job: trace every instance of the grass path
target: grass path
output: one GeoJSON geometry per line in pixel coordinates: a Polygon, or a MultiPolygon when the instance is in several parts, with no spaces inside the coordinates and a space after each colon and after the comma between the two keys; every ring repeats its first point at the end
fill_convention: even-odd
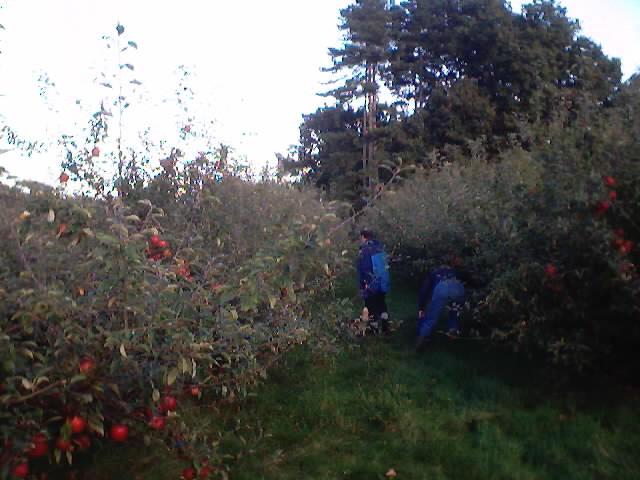
{"type": "MultiPolygon", "coordinates": [[[[413,350],[414,291],[392,296],[389,307],[394,317],[407,321],[391,338],[374,338],[333,357],[319,357],[302,348],[290,356],[283,367],[274,371],[264,386],[237,411],[230,411],[214,415],[204,410],[191,412],[212,428],[230,429],[237,421],[237,433],[225,437],[220,446],[229,456],[231,480],[384,479],[391,468],[399,479],[640,479],[640,416],[638,399],[604,387],[569,391],[549,381],[554,371],[535,368],[511,355],[487,351],[481,342],[437,338],[429,350],[418,356],[413,350]],[[261,426],[243,431],[242,425],[261,426]]],[[[145,449],[135,452],[138,473],[131,475],[132,451],[117,455],[117,462],[108,455],[82,477],[97,480],[111,478],[177,479],[184,465],[173,459],[159,459],[145,449]],[[146,454],[150,462],[139,462],[146,454]]]]}

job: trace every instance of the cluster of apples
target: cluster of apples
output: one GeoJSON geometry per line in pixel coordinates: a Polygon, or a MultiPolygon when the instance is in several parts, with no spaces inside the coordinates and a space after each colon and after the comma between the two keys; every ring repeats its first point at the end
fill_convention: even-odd
{"type": "Polygon", "coordinates": [[[615,178],[611,176],[604,176],[602,179],[603,183],[610,189],[607,195],[610,200],[599,201],[596,206],[595,213],[597,215],[602,215],[606,213],[612,206],[612,202],[618,199],[618,195],[614,188],[616,186],[617,182],[615,178]]]}
{"type": "Polygon", "coordinates": [[[177,259],[176,262],[175,274],[180,277],[182,277],[189,281],[193,280],[193,275],[189,263],[183,259],[177,259]]]}
{"type": "Polygon", "coordinates": [[[618,250],[621,255],[625,255],[629,254],[632,250],[634,246],[632,241],[624,238],[625,233],[623,229],[618,229],[614,232],[616,236],[613,242],[614,247],[618,250]]]}
{"type": "MultiPolygon", "coordinates": [[[[87,419],[78,413],[71,414],[67,417],[64,427],[60,429],[59,435],[54,439],[50,438],[44,431],[36,432],[33,436],[29,445],[20,457],[10,458],[6,458],[6,455],[0,455],[0,466],[5,460],[9,460],[8,464],[13,464],[12,473],[14,477],[21,478],[27,478],[30,473],[30,467],[29,460],[46,456],[52,445],[58,452],[66,452],[83,451],[90,448],[92,441],[91,437],[87,431],[88,423],[87,419]],[[17,464],[14,461],[21,457],[17,464]]],[[[79,364],[79,369],[82,374],[87,375],[92,375],[96,367],[96,363],[89,359],[82,359],[79,364]]],[[[2,447],[8,449],[12,447],[12,442],[6,439],[2,447]]]]}
{"type": "Polygon", "coordinates": [[[155,261],[160,260],[164,258],[171,257],[172,253],[169,247],[169,243],[166,241],[161,239],[160,235],[152,235],[149,240],[148,248],[144,249],[148,259],[155,261]]]}

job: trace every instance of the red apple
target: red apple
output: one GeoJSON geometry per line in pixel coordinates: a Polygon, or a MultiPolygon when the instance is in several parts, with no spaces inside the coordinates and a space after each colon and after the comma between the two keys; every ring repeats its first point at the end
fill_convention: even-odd
{"type": "Polygon", "coordinates": [[[165,417],[159,416],[153,416],[150,421],[149,424],[150,427],[155,430],[160,430],[164,429],[166,425],[166,421],[165,417]]]}
{"type": "Polygon", "coordinates": [[[616,184],[616,180],[614,177],[608,176],[604,176],[603,179],[603,183],[608,186],[615,186],[616,184]]]}
{"type": "Polygon", "coordinates": [[[196,471],[192,468],[188,468],[182,471],[182,477],[186,480],[191,480],[195,478],[196,471]]]}
{"type": "Polygon", "coordinates": [[[213,470],[212,468],[208,466],[204,466],[201,471],[200,474],[200,478],[208,478],[210,474],[211,472],[212,474],[213,470]]]}
{"type": "Polygon", "coordinates": [[[86,375],[90,373],[94,370],[95,366],[95,364],[92,360],[88,359],[84,359],[80,361],[79,365],[79,369],[81,373],[86,375]]]}
{"type": "Polygon", "coordinates": [[[85,419],[79,416],[74,416],[68,420],[72,433],[76,434],[78,433],[82,433],[86,427],[87,423],[85,419]]]}
{"type": "Polygon", "coordinates": [[[557,270],[555,266],[551,264],[547,264],[545,267],[545,272],[547,275],[552,277],[556,275],[557,274],[557,270]]]}
{"type": "Polygon", "coordinates": [[[58,438],[55,443],[56,448],[61,451],[71,451],[73,448],[70,440],[65,440],[62,438],[58,438]]]}
{"type": "Polygon", "coordinates": [[[634,267],[630,264],[626,263],[622,264],[618,264],[620,265],[618,267],[621,272],[625,272],[630,270],[634,267]]]}
{"type": "Polygon", "coordinates": [[[75,438],[74,437],[74,442],[77,446],[79,450],[84,450],[88,449],[91,445],[91,437],[87,434],[82,434],[75,438]]]}
{"type": "Polygon", "coordinates": [[[613,191],[609,191],[608,196],[611,200],[615,200],[619,197],[618,196],[617,192],[612,190],[613,191]]]}
{"type": "Polygon", "coordinates": [[[620,253],[625,254],[626,254],[630,253],[633,247],[633,242],[630,240],[626,240],[623,245],[619,247],[619,249],[620,253]]]}
{"type": "Polygon", "coordinates": [[[169,243],[168,242],[164,240],[161,240],[154,245],[160,249],[164,249],[168,247],[169,245],[169,243]]]}
{"type": "Polygon", "coordinates": [[[129,430],[128,426],[121,424],[117,424],[112,426],[110,432],[112,440],[119,442],[125,442],[128,438],[129,430]]]}
{"type": "Polygon", "coordinates": [[[607,201],[601,201],[596,205],[596,209],[595,213],[598,215],[601,215],[605,213],[611,206],[611,204],[607,201]]]}
{"type": "Polygon", "coordinates": [[[149,240],[152,246],[158,246],[158,244],[162,241],[159,235],[152,235],[149,240]]]}
{"type": "Polygon", "coordinates": [[[18,464],[13,470],[13,475],[19,478],[25,478],[28,476],[29,472],[29,467],[28,463],[24,462],[25,463],[18,464]]]}
{"type": "Polygon", "coordinates": [[[100,150],[96,145],[91,151],[91,155],[95,157],[99,156],[100,154],[100,150]]]}
{"type": "Polygon", "coordinates": [[[160,409],[164,412],[172,411],[176,409],[177,403],[175,397],[170,396],[166,396],[161,399],[160,409]]]}
{"type": "Polygon", "coordinates": [[[44,434],[38,432],[32,439],[32,445],[30,449],[26,452],[28,456],[35,457],[39,457],[45,455],[48,451],[48,441],[44,434]]]}
{"type": "Polygon", "coordinates": [[[191,388],[190,392],[192,396],[198,396],[201,392],[200,388],[195,386],[191,388]]]}
{"type": "Polygon", "coordinates": [[[62,173],[59,177],[60,184],[61,183],[66,183],[69,179],[70,178],[68,174],[64,173],[62,173]]]}

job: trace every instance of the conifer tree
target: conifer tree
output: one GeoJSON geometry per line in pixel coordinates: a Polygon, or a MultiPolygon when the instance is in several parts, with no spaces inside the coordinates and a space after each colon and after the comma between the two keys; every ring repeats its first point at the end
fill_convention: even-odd
{"type": "Polygon", "coordinates": [[[364,102],[362,121],[363,146],[362,151],[362,170],[365,176],[365,185],[368,190],[378,181],[377,163],[375,158],[376,146],[373,140],[373,132],[376,128],[379,85],[388,62],[389,52],[391,18],[389,9],[391,5],[385,0],[356,0],[355,4],[341,10],[342,21],[340,28],[344,33],[344,45],[340,48],[330,48],[329,52],[333,60],[333,65],[325,71],[337,72],[348,70],[351,74],[344,84],[326,94],[335,97],[338,103],[347,103],[357,98],[362,98],[364,102]]]}

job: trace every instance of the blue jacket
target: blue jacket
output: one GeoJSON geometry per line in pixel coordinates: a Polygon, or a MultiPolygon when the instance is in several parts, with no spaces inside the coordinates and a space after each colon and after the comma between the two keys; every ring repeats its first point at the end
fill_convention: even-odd
{"type": "Polygon", "coordinates": [[[384,251],[382,244],[377,239],[372,239],[360,245],[359,254],[357,264],[359,287],[363,298],[367,298],[377,292],[370,291],[367,287],[371,282],[373,278],[373,266],[371,258],[374,254],[379,253],[384,251]]]}

